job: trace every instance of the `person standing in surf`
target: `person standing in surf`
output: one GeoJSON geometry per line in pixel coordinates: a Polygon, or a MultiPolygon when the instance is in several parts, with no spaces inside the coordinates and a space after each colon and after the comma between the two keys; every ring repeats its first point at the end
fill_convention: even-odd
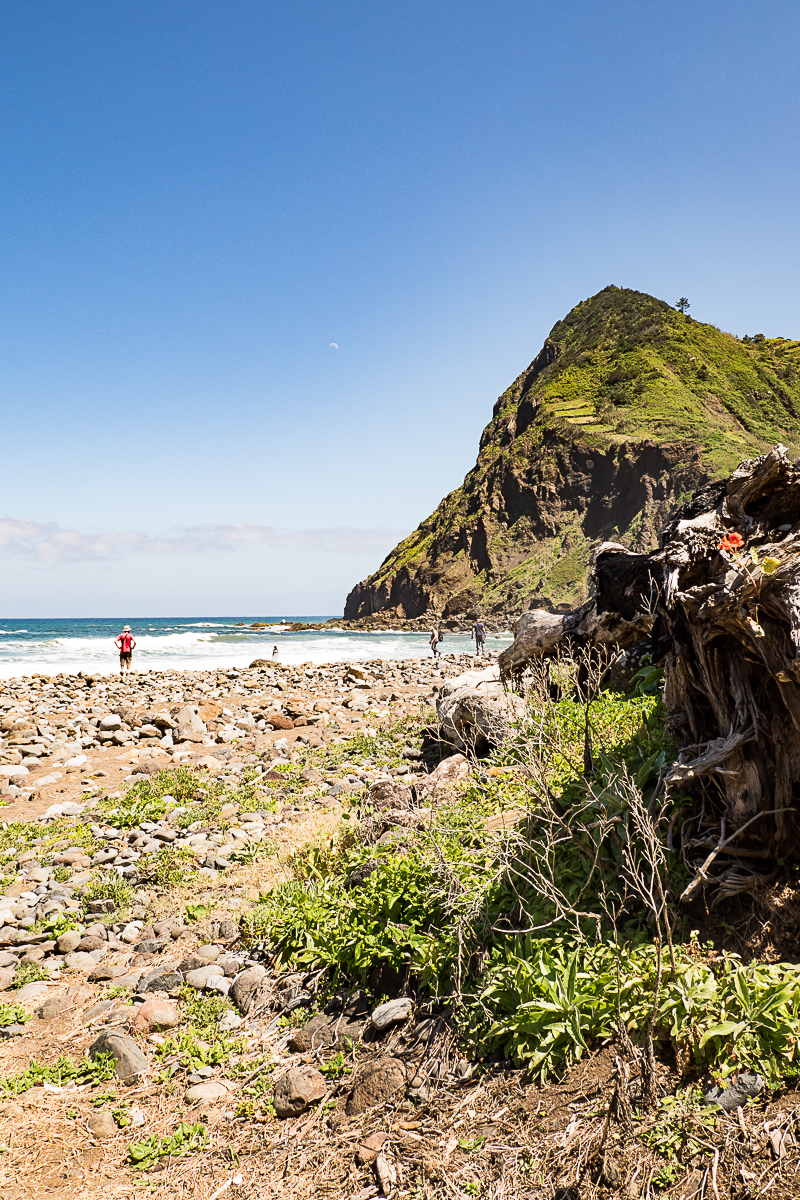
{"type": "Polygon", "coordinates": [[[130,672],[132,657],[132,652],[136,645],[135,640],[131,633],[130,626],[125,625],[122,632],[115,641],[115,644],[119,650],[120,656],[120,675],[122,676],[125,671],[130,672]]]}
{"type": "Polygon", "coordinates": [[[472,629],[472,635],[476,644],[476,655],[482,658],[485,646],[486,630],[484,622],[479,618],[474,623],[472,629]]]}
{"type": "Polygon", "coordinates": [[[430,638],[429,643],[431,647],[434,658],[439,657],[438,643],[443,640],[443,636],[439,630],[435,627],[430,630],[430,638]]]}

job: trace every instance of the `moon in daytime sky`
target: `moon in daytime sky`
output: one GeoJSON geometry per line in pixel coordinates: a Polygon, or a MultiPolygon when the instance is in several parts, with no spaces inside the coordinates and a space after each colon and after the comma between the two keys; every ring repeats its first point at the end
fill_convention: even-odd
{"type": "Polygon", "coordinates": [[[330,347],[338,350],[339,348],[338,344],[332,341],[329,345],[330,347]]]}

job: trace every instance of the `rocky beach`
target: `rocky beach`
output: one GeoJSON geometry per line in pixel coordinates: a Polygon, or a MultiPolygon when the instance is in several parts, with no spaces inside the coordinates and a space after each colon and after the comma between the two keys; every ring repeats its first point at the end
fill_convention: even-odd
{"type": "Polygon", "coordinates": [[[475,663],[473,655],[448,655],[435,659],[290,666],[257,659],[249,668],[218,671],[133,673],[127,677],[78,675],[49,677],[37,675],[7,681],[0,691],[0,789],[7,819],[36,816],[44,805],[74,803],[97,791],[98,779],[105,781],[100,791],[110,794],[123,782],[172,764],[196,764],[208,770],[235,772],[275,755],[289,759],[302,747],[319,747],[382,721],[404,717],[423,703],[431,703],[446,676],[475,663]]]}
{"type": "MultiPolygon", "coordinates": [[[[566,722],[560,748],[580,779],[585,718],[572,701],[530,703],[502,689],[496,656],[451,655],[440,658],[290,666],[257,659],[248,668],[110,676],[42,675],[6,681],[0,694],[0,1147],[0,1192],[5,1200],[142,1200],[149,1195],[240,1200],[325,1196],[358,1200],[479,1196],[641,1198],[655,1179],[697,1188],[709,1167],[688,1150],[673,1162],[669,1140],[684,1118],[693,1121],[715,1156],[720,1200],[756,1154],[775,1178],[798,1158],[791,1132],[800,1097],[756,1071],[709,1091],[709,1104],[752,1104],[736,1118],[715,1118],[693,1094],[669,1039],[657,1048],[656,1077],[668,1108],[658,1126],[642,1112],[598,1159],[620,1093],[618,1045],[594,1030],[592,1013],[613,1002],[613,967],[602,944],[569,951],[588,955],[571,1011],[590,1043],[571,1053],[560,1017],[565,964],[556,958],[563,934],[529,942],[522,959],[504,926],[506,875],[497,868],[538,837],[531,797],[536,771],[529,749],[540,715],[566,722]],[[486,972],[480,995],[453,971],[462,937],[470,938],[464,970],[486,972]],[[495,931],[487,931],[475,887],[500,904],[495,931]],[[510,956],[491,959],[480,947],[487,936],[510,956]],[[543,973],[544,983],[518,984],[512,971],[543,973]],[[543,1053],[547,1070],[530,1069],[543,1053]]],[[[690,1019],[702,1026],[738,985],[710,943],[675,949],[677,975],[663,983],[666,1006],[695,993],[706,998],[690,1019]]],[[[644,781],[638,741],[650,750],[664,717],[657,698],[609,696],[596,716],[611,758],[622,746],[644,781]]],[[[652,943],[626,950],[624,985],[632,1035],[641,1036],[651,1009],[652,943]]],[[[747,974],[752,987],[796,986],[791,965],[780,963],[747,974]]],[[[577,809],[568,843],[578,845],[598,827],[577,809]]],[[[641,1097],[646,1074],[634,1055],[629,1094],[641,1097]]]]}
{"type": "MultiPolygon", "coordinates": [[[[364,1072],[340,1108],[364,1132],[356,1169],[371,1179],[383,1136],[369,1136],[376,1105],[401,1102],[408,1109],[432,1093],[413,1064],[443,1028],[406,998],[380,1005],[359,990],[346,993],[340,1017],[306,1020],[311,999],[302,973],[270,970],[245,930],[263,890],[293,875],[292,858],[336,836],[352,805],[366,795],[393,817],[387,828],[419,825],[437,792],[463,782],[470,770],[464,755],[420,738],[449,677],[477,664],[474,656],[292,667],[257,661],[244,670],[151,673],[126,676],[43,675],[7,681],[0,693],[0,880],[0,1073],[0,1138],[13,1149],[0,1159],[0,1190],[4,1197],[59,1196],[140,1195],[128,1147],[176,1126],[190,1128],[200,1150],[216,1127],[247,1129],[253,1163],[241,1173],[213,1166],[202,1195],[216,1178],[248,1196],[276,1150],[257,1149],[266,1131],[254,1101],[278,1064],[271,1121],[322,1114],[317,1102],[342,1090],[318,1069],[320,1050],[365,1043],[364,1072]],[[410,1085],[415,1101],[402,1100],[410,1085]]],[[[200,1186],[192,1172],[180,1183],[169,1171],[169,1189],[200,1186]]],[[[170,1160],[157,1153],[146,1164],[159,1176],[170,1160]]],[[[458,1059],[453,1078],[468,1080],[472,1068],[458,1059]]]]}

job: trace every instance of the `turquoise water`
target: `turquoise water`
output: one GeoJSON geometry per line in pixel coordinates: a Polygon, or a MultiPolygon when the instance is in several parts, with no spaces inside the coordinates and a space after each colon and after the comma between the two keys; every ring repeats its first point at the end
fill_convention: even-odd
{"type": "MultiPolygon", "coordinates": [[[[0,678],[40,673],[112,672],[118,670],[118,654],[113,643],[125,623],[130,624],[137,643],[133,658],[134,669],[204,669],[247,665],[257,657],[272,658],[273,645],[278,647],[278,660],[289,663],[350,661],[430,656],[427,634],[411,633],[370,633],[342,629],[291,633],[280,625],[281,620],[319,622],[330,619],[323,615],[268,617],[259,615],[232,617],[142,618],[101,618],[50,620],[0,619],[0,678]],[[270,623],[266,630],[252,630],[247,627],[257,621],[270,623]]],[[[467,636],[446,633],[440,651],[459,654],[474,647],[467,636]]],[[[486,649],[499,650],[510,644],[511,635],[489,636],[486,649]]]]}

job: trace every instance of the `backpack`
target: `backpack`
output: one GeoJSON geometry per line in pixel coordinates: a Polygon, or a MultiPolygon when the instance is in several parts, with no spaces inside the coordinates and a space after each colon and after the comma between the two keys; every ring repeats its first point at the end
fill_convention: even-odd
{"type": "Polygon", "coordinates": [[[440,643],[443,641],[443,634],[440,630],[437,641],[440,643]]]}

